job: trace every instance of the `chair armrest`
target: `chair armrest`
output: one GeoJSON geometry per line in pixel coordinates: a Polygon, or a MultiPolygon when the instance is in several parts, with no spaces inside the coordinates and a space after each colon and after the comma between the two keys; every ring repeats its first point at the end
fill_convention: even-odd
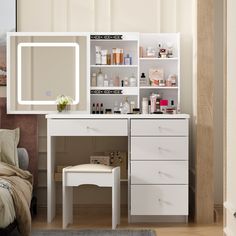
{"type": "Polygon", "coordinates": [[[27,150],[24,148],[17,148],[18,155],[19,167],[20,168],[24,170],[27,170],[29,166],[29,156],[27,150]]]}

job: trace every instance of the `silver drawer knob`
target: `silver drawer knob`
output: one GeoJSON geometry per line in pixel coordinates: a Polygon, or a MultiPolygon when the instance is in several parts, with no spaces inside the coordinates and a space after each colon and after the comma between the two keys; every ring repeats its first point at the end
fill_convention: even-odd
{"type": "Polygon", "coordinates": [[[160,171],[158,171],[158,174],[161,175],[163,173],[160,171]]]}

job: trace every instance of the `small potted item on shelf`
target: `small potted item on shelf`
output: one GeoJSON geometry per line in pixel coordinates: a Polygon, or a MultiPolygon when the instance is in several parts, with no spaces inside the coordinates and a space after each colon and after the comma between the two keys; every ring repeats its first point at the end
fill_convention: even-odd
{"type": "Polygon", "coordinates": [[[58,112],[68,111],[70,110],[70,106],[73,102],[73,99],[71,97],[63,95],[59,95],[61,96],[58,96],[56,101],[57,107],[58,112]]]}
{"type": "Polygon", "coordinates": [[[159,84],[160,80],[164,80],[164,70],[162,69],[154,68],[150,68],[149,71],[149,77],[151,85],[152,86],[160,86],[159,84]]]}

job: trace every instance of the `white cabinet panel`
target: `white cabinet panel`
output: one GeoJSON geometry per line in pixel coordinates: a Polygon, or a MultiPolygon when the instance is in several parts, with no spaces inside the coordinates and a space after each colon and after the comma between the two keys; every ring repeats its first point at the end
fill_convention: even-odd
{"type": "Polygon", "coordinates": [[[131,185],[131,214],[134,215],[188,215],[188,185],[131,185]]]}
{"type": "Polygon", "coordinates": [[[188,136],[188,120],[183,120],[185,119],[179,120],[175,119],[177,120],[171,119],[173,120],[163,119],[164,120],[158,119],[147,119],[145,120],[137,119],[131,121],[131,135],[134,136],[188,136]]]}
{"type": "Polygon", "coordinates": [[[187,160],[188,158],[188,137],[132,137],[131,142],[131,160],[187,160]]]}
{"type": "Polygon", "coordinates": [[[131,164],[131,184],[188,184],[188,162],[186,161],[132,161],[131,164]]]}
{"type": "Polygon", "coordinates": [[[128,135],[127,120],[125,119],[90,119],[71,119],[68,123],[68,119],[52,119],[48,120],[48,131],[49,135],[54,136],[126,136],[128,135]]]}

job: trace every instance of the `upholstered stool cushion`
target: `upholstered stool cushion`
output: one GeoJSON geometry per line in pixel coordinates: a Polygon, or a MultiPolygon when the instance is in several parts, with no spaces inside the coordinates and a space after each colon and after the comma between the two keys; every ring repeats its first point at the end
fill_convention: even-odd
{"type": "Polygon", "coordinates": [[[69,171],[73,172],[94,173],[109,173],[113,171],[111,170],[115,167],[99,164],[83,164],[74,166],[70,167],[67,167],[66,169],[67,173],[69,171]]]}

